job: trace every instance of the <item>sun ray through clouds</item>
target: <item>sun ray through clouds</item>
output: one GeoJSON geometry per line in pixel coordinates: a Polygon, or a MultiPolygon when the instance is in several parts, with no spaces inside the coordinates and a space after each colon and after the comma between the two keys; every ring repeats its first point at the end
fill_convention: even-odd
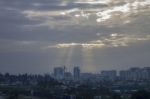
{"type": "Polygon", "coordinates": [[[82,59],[83,63],[81,64],[83,64],[82,69],[84,71],[88,71],[89,72],[93,71],[93,72],[97,69],[93,66],[95,66],[93,60],[93,56],[92,49],[84,48],[82,48],[82,59]]]}
{"type": "Polygon", "coordinates": [[[65,60],[66,62],[65,57],[67,56],[68,52],[69,49],[67,48],[63,48],[61,49],[57,49],[59,50],[57,54],[56,55],[57,59],[56,57],[55,64],[57,66],[62,66],[60,65],[64,64],[65,60]]]}
{"type": "Polygon", "coordinates": [[[72,64],[71,63],[73,56],[75,48],[75,46],[70,47],[68,48],[67,55],[65,60],[65,64],[64,65],[68,68],[70,69],[70,67],[72,64]]]}

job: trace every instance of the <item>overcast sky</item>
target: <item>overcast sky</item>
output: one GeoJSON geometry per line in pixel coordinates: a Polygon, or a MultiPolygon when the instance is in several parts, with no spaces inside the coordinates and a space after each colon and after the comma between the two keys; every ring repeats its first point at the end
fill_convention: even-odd
{"type": "Polygon", "coordinates": [[[150,66],[150,0],[0,0],[0,72],[21,73],[47,73],[52,72],[54,67],[66,65],[69,71],[75,66],[79,66],[83,72],[98,72],[102,70],[106,70],[117,69],[115,70],[127,69],[131,67],[146,67],[150,66]]]}

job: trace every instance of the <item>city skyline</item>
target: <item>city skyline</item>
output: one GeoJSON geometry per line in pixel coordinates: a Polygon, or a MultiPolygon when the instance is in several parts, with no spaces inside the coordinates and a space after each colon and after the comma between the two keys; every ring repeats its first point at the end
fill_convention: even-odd
{"type": "Polygon", "coordinates": [[[23,73],[42,74],[52,72],[55,66],[60,66],[64,65],[68,68],[73,68],[73,66],[79,66],[83,72],[98,72],[101,70],[111,70],[113,69],[118,70],[127,69],[133,67],[150,67],[150,27],[150,4],[149,0],[12,0],[0,0],[0,66],[0,72],[5,73],[5,72],[14,73],[23,73]]]}
{"type": "Polygon", "coordinates": [[[121,71],[113,70],[103,70],[97,73],[86,72],[82,72],[79,67],[75,67],[73,68],[73,72],[65,70],[67,69],[63,67],[56,67],[54,68],[53,69],[53,73],[50,74],[54,79],[68,81],[68,80],[70,81],[74,80],[72,81],[88,80],[91,79],[89,80],[98,81],[106,81],[104,80],[113,81],[119,80],[126,81],[145,81],[150,79],[150,67],[138,68],[140,67],[129,68],[126,70],[119,70],[121,71]]]}

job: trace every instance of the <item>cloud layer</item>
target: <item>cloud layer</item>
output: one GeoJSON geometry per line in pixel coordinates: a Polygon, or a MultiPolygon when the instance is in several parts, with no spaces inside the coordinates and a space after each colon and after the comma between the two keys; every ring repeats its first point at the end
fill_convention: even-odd
{"type": "Polygon", "coordinates": [[[0,3],[0,57],[1,60],[0,63],[1,72],[6,72],[19,73],[23,72],[38,73],[42,73],[52,71],[53,66],[66,65],[70,68],[75,65],[80,65],[83,71],[95,71],[105,69],[112,69],[114,68],[119,69],[132,66],[149,66],[149,61],[147,61],[150,56],[149,52],[150,36],[149,29],[150,23],[150,4],[149,0],[12,0],[1,0],[0,3]],[[14,70],[9,69],[12,67],[14,70]]]}

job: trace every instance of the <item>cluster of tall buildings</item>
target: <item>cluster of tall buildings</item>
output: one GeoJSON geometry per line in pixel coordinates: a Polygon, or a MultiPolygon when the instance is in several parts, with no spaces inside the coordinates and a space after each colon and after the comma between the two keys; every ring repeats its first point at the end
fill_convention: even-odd
{"type": "Polygon", "coordinates": [[[55,67],[54,70],[54,75],[53,73],[54,78],[55,78],[59,80],[63,79],[70,80],[72,79],[77,80],[80,78],[80,68],[78,67],[74,67],[73,70],[73,74],[70,72],[66,71],[66,67],[55,67]]]}
{"type": "Polygon", "coordinates": [[[142,68],[134,67],[135,68],[130,68],[126,70],[123,70],[119,71],[119,72],[118,74],[116,70],[113,70],[101,71],[101,74],[100,74],[103,79],[111,80],[112,81],[117,80],[132,81],[141,81],[150,80],[150,67],[146,67],[142,68]]]}
{"type": "Polygon", "coordinates": [[[103,81],[110,80],[108,81],[123,80],[130,80],[135,81],[146,80],[150,80],[150,67],[138,68],[137,67],[128,69],[129,70],[122,70],[117,73],[117,71],[115,70],[105,70],[104,72],[104,70],[97,74],[89,73],[81,73],[80,69],[79,67],[75,67],[73,68],[73,72],[68,72],[65,67],[55,67],[54,70],[53,77],[56,79],[61,80],[65,79],[66,80],[90,80],[92,79],[94,81],[103,81]]]}
{"type": "Polygon", "coordinates": [[[141,80],[150,80],[150,67],[146,67],[142,68],[131,68],[127,70],[120,71],[120,72],[119,75],[120,73],[120,78],[123,80],[132,80],[136,81],[141,80]]]}
{"type": "Polygon", "coordinates": [[[111,80],[112,81],[117,80],[132,81],[141,81],[150,80],[150,67],[146,67],[142,68],[134,67],[135,68],[130,68],[126,70],[123,70],[119,71],[119,72],[118,74],[116,70],[112,70],[102,71],[101,72],[100,76],[103,77],[104,80],[111,80]]]}
{"type": "Polygon", "coordinates": [[[104,77],[104,79],[113,81],[114,80],[117,78],[117,71],[115,70],[109,70],[105,71],[101,71],[101,77],[104,77]]]}

